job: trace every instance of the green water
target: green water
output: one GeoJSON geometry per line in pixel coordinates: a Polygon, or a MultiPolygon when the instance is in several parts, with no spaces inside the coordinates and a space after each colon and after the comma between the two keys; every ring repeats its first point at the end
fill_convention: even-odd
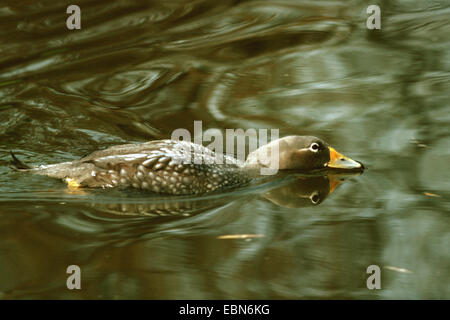
{"type": "Polygon", "coordinates": [[[368,299],[449,299],[449,208],[450,170],[449,95],[450,79],[449,4],[445,1],[375,1],[381,8],[381,30],[367,30],[367,1],[75,1],[81,9],[81,30],[67,30],[66,23],[68,1],[30,1],[0,2],[0,237],[0,299],[324,299],[335,298],[368,299]],[[112,145],[168,138],[177,127],[193,131],[194,120],[202,120],[203,129],[280,129],[280,135],[314,135],[323,138],[343,154],[363,162],[368,169],[362,174],[341,178],[291,176],[213,196],[176,198],[156,196],[133,190],[68,190],[62,181],[13,172],[8,167],[10,149],[26,162],[34,165],[69,161],[112,145]],[[76,264],[82,269],[81,290],[68,290],[66,268],[76,264]],[[366,285],[368,265],[378,265],[381,270],[381,290],[369,290],[366,285]],[[224,239],[221,235],[251,235],[246,239],[224,239]],[[330,194],[330,180],[341,182],[330,194]],[[310,201],[314,191],[319,195],[318,201],[310,201]]]}

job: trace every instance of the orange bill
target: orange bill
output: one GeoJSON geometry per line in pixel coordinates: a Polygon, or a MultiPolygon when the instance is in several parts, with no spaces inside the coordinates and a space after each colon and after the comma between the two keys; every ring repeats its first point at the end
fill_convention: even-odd
{"type": "Polygon", "coordinates": [[[327,163],[327,167],[331,168],[342,169],[351,170],[360,169],[360,170],[364,168],[362,164],[361,163],[354,160],[341,154],[331,147],[329,147],[330,153],[330,161],[327,163]]]}

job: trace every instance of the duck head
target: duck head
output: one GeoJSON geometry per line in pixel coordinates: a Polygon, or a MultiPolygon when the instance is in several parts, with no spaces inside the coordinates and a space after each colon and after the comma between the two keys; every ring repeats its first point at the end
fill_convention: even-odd
{"type": "Polygon", "coordinates": [[[277,168],[282,170],[286,169],[311,170],[327,168],[345,170],[363,170],[364,166],[361,163],[343,155],[338,152],[324,141],[314,136],[288,136],[273,141],[268,144],[261,147],[249,154],[245,164],[246,168],[277,168]],[[278,166],[273,162],[278,160],[278,166]]]}

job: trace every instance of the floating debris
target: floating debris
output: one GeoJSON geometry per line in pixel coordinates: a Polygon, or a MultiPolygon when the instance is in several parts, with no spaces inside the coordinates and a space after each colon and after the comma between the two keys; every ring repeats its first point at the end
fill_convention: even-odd
{"type": "Polygon", "coordinates": [[[442,197],[440,195],[432,193],[426,192],[422,193],[427,196],[434,197],[442,197]]]}
{"type": "Polygon", "coordinates": [[[393,266],[384,266],[383,268],[390,270],[399,272],[404,273],[412,274],[413,272],[405,268],[401,268],[393,266]]]}
{"type": "Polygon", "coordinates": [[[230,234],[228,235],[222,235],[217,237],[217,239],[246,239],[261,238],[265,236],[261,234],[230,234]]]}
{"type": "Polygon", "coordinates": [[[412,138],[411,140],[410,138],[410,143],[415,144],[419,147],[424,148],[428,148],[429,146],[427,144],[423,143],[418,140],[414,138],[412,138]]]}

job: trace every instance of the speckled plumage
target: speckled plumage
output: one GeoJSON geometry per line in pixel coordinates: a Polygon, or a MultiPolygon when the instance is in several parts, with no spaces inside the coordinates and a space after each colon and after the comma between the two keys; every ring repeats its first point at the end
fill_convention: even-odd
{"type": "Polygon", "coordinates": [[[130,187],[148,190],[159,193],[179,195],[192,194],[200,194],[233,187],[248,182],[251,178],[241,171],[242,164],[233,158],[223,155],[223,164],[215,163],[216,157],[221,157],[211,150],[203,146],[187,142],[168,140],[160,140],[139,144],[130,144],[111,147],[107,149],[95,152],[79,160],[52,165],[46,165],[33,168],[34,173],[62,179],[69,178],[82,187],[100,187],[104,188],[117,187],[130,187]]]}

